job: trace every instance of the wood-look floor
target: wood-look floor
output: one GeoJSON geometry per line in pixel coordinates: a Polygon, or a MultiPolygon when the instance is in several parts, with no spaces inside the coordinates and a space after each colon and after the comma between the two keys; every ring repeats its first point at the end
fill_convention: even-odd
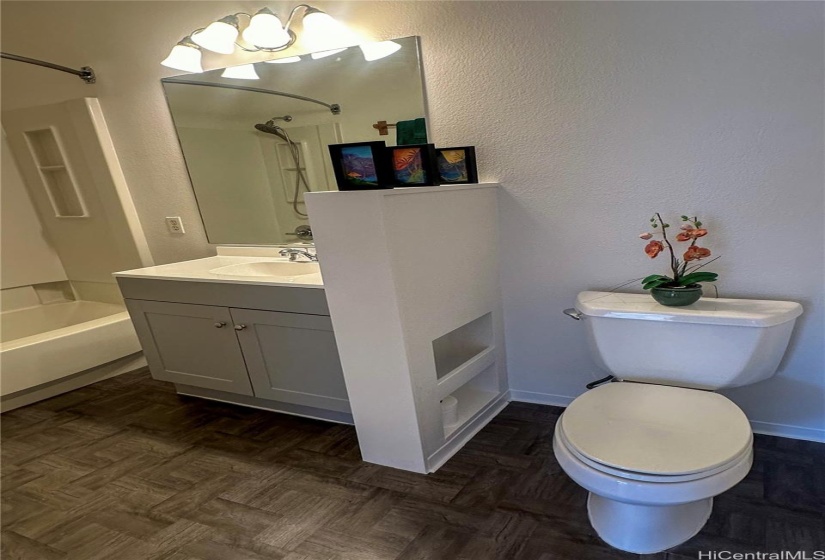
{"type": "MultiPolygon", "coordinates": [[[[436,474],[423,476],[361,462],[354,428],[177,396],[169,384],[155,382],[144,372],[112,379],[2,415],[2,559],[331,560],[473,560],[496,559],[541,560],[639,558],[614,550],[600,541],[587,521],[585,493],[562,472],[552,454],[551,434],[561,408],[512,403],[436,474]]],[[[669,552],[643,558],[696,560],[699,551],[726,550],[742,552],[825,549],[825,445],[757,435],[755,468],[742,483],[716,500],[713,516],[699,536],[669,552]]]]}

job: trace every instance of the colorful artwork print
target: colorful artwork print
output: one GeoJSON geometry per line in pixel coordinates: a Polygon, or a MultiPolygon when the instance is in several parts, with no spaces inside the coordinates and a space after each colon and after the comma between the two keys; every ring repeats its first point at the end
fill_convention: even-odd
{"type": "Polygon", "coordinates": [[[439,172],[443,182],[467,182],[469,179],[466,152],[460,149],[450,149],[446,150],[439,150],[437,160],[439,172]]]}
{"type": "Polygon", "coordinates": [[[379,184],[372,148],[369,146],[348,146],[341,148],[341,164],[343,172],[348,182],[354,185],[375,186],[379,184]]]}
{"type": "Polygon", "coordinates": [[[428,178],[423,165],[422,149],[418,147],[414,148],[396,148],[392,150],[393,167],[396,179],[399,183],[406,184],[419,184],[427,182],[428,178]]]}
{"type": "Polygon", "coordinates": [[[450,147],[440,148],[436,150],[436,164],[438,171],[439,179],[442,184],[463,184],[476,183],[478,179],[476,164],[475,150],[475,146],[461,146],[457,147],[450,147]]]}

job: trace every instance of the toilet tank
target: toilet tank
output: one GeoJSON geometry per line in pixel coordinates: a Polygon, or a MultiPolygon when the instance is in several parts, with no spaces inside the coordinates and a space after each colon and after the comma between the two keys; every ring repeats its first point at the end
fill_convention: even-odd
{"type": "Polygon", "coordinates": [[[796,302],[713,298],[703,298],[697,303],[684,307],[665,307],[654,301],[650,295],[586,291],[578,295],[576,304],[587,330],[590,347],[600,365],[619,379],[712,390],[751,384],[769,378],[775,373],[787,347],[796,318],[802,313],[802,306],[796,302]]]}

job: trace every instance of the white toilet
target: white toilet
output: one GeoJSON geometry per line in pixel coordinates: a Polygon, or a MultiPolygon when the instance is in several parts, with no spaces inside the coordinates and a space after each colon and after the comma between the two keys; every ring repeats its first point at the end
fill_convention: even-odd
{"type": "Polygon", "coordinates": [[[577,318],[583,319],[591,348],[600,365],[622,382],[605,383],[583,394],[571,403],[555,426],[554,451],[559,464],[572,479],[589,491],[588,510],[590,521],[601,538],[615,548],[639,554],[659,552],[687,541],[703,527],[711,513],[713,497],[731,488],[746,476],[752,464],[752,432],[745,414],[728,399],[712,390],[751,384],[773,376],[786,349],[796,319],[803,311],[796,302],[705,298],[688,307],[664,307],[647,295],[603,292],[581,292],[576,300],[577,318]]]}

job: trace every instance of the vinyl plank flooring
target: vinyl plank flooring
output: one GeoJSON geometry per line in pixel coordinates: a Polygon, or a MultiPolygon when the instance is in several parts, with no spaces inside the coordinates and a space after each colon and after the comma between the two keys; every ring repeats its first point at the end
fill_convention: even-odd
{"type": "Polygon", "coordinates": [[[354,428],[176,395],[171,385],[153,380],[145,371],[123,375],[2,415],[0,430],[2,438],[2,554],[2,559],[243,560],[688,560],[702,551],[764,552],[825,549],[825,444],[756,435],[754,469],[741,483],[717,499],[712,517],[698,536],[666,553],[640,556],[614,550],[601,541],[586,519],[586,492],[563,474],[552,453],[552,433],[562,408],[513,402],[436,473],[424,476],[361,462],[354,428]]]}

